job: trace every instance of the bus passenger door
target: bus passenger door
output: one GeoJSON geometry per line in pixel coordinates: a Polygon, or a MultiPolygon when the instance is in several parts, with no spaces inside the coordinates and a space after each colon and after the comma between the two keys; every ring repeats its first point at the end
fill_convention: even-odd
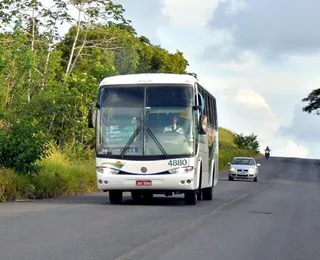
{"type": "Polygon", "coordinates": [[[202,188],[207,187],[210,181],[209,178],[209,156],[208,137],[208,133],[206,134],[201,136],[201,143],[200,147],[201,147],[200,153],[201,151],[202,165],[202,182],[201,186],[202,188]]]}

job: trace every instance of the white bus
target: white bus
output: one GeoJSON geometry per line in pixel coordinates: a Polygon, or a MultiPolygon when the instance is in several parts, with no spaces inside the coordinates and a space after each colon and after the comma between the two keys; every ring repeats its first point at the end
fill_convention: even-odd
{"type": "Polygon", "coordinates": [[[109,192],[109,199],[112,204],[118,204],[122,202],[123,192],[130,192],[133,199],[138,200],[151,199],[154,194],[162,194],[169,196],[176,194],[184,194],[185,203],[189,205],[195,205],[198,200],[212,200],[213,188],[217,183],[218,177],[218,129],[216,99],[199,82],[195,76],[187,74],[168,74],[157,73],[153,74],[141,74],[107,77],[100,83],[97,102],[90,104],[88,125],[96,130],[96,172],[98,189],[109,192]]]}

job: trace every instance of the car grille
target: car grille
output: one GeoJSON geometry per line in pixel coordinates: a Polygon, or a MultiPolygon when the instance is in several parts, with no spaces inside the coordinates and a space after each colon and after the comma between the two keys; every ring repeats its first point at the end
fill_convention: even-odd
{"type": "Polygon", "coordinates": [[[238,169],[237,172],[248,172],[248,170],[242,169],[238,169]]]}

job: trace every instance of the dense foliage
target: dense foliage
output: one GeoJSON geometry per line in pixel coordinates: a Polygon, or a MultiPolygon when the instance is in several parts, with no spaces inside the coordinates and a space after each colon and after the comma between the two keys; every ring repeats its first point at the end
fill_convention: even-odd
{"type": "Polygon", "coordinates": [[[236,146],[240,149],[244,149],[251,150],[257,153],[258,155],[259,151],[259,143],[257,140],[257,136],[253,134],[246,136],[245,135],[241,133],[242,134],[235,134],[234,138],[234,142],[236,146]]]}
{"type": "Polygon", "coordinates": [[[47,157],[49,154],[50,149],[48,136],[45,135],[42,128],[30,121],[29,122],[23,121],[19,121],[8,127],[3,127],[0,131],[0,165],[5,167],[15,169],[19,173],[31,175],[39,170],[39,168],[36,162],[41,159],[47,157]]]}
{"type": "Polygon", "coordinates": [[[320,89],[314,89],[308,96],[302,99],[303,102],[307,102],[308,103],[304,108],[303,106],[303,111],[308,113],[312,113],[312,112],[316,114],[316,115],[320,115],[320,89]]]}

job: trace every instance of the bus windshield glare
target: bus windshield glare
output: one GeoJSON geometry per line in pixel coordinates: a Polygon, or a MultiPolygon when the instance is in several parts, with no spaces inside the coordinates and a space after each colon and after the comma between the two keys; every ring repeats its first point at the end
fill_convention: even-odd
{"type": "Polygon", "coordinates": [[[193,140],[194,132],[193,119],[194,115],[192,111],[193,99],[193,88],[189,85],[159,85],[155,86],[105,86],[100,88],[98,101],[100,109],[98,113],[97,128],[97,155],[126,156],[163,156],[184,155],[186,156],[194,154],[194,144],[193,140]]]}

